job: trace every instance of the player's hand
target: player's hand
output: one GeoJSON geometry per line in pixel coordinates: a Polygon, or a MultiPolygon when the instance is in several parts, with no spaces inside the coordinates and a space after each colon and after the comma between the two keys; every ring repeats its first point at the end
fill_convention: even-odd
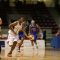
{"type": "Polygon", "coordinates": [[[27,39],[34,40],[34,36],[32,35],[28,35],[27,37],[29,38],[27,39]]]}

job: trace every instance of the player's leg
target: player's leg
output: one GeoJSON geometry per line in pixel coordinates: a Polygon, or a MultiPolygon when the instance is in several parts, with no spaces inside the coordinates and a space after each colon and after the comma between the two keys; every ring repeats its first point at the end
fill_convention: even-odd
{"type": "Polygon", "coordinates": [[[20,42],[18,44],[18,52],[20,52],[21,45],[23,44],[24,38],[24,33],[22,32],[20,32],[19,35],[20,42]]]}
{"type": "Polygon", "coordinates": [[[12,53],[15,48],[15,47],[17,43],[17,41],[14,41],[12,47],[11,45],[11,50],[9,51],[8,56],[12,56],[12,53]]]}
{"type": "MultiPolygon", "coordinates": [[[[32,47],[34,48],[34,40],[30,40],[31,42],[32,47]]],[[[34,36],[33,32],[29,33],[34,36]]]]}
{"type": "Polygon", "coordinates": [[[34,37],[34,42],[36,46],[36,48],[38,48],[37,39],[37,34],[35,34],[34,37]]]}
{"type": "Polygon", "coordinates": [[[12,56],[12,53],[15,48],[17,44],[17,40],[19,39],[18,36],[19,35],[15,36],[10,36],[10,37],[11,40],[9,40],[9,44],[11,48],[8,54],[9,57],[12,56]]]}
{"type": "MultiPolygon", "coordinates": [[[[34,40],[30,40],[31,42],[31,44],[34,50],[34,40]]],[[[30,34],[34,36],[32,33],[30,34]]]]}
{"type": "Polygon", "coordinates": [[[18,43],[18,52],[20,52],[21,45],[23,44],[24,39],[21,39],[20,43],[18,43]]]}
{"type": "Polygon", "coordinates": [[[34,40],[34,44],[35,43],[37,49],[38,49],[38,45],[36,40],[34,40]]]}
{"type": "Polygon", "coordinates": [[[34,45],[34,40],[31,40],[31,43],[33,47],[34,45]]]}

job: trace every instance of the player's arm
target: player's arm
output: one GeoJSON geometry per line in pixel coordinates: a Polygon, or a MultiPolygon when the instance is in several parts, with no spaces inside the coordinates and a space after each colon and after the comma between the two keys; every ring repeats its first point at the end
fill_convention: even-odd
{"type": "Polygon", "coordinates": [[[38,34],[41,40],[43,38],[43,34],[42,30],[39,25],[37,25],[38,29],[39,29],[38,34]]]}
{"type": "Polygon", "coordinates": [[[14,22],[9,25],[9,29],[15,33],[14,30],[14,26],[16,26],[18,22],[17,20],[16,22],[14,22]]]}
{"type": "Polygon", "coordinates": [[[22,29],[23,28],[22,30],[25,36],[27,37],[26,30],[26,25],[24,21],[23,25],[22,29]]]}

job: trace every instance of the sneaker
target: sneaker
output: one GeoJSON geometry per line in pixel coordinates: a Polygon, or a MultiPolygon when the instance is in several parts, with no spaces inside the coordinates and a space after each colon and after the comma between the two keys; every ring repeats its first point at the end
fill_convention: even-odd
{"type": "Polygon", "coordinates": [[[12,54],[7,53],[9,54],[6,56],[11,57],[12,57],[12,54]]]}

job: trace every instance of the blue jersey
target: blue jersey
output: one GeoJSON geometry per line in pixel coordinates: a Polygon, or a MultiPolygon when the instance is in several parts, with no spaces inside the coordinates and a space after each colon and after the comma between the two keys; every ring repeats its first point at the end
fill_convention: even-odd
{"type": "Polygon", "coordinates": [[[23,31],[19,32],[19,39],[26,37],[25,36],[23,31]]]}
{"type": "Polygon", "coordinates": [[[33,27],[30,23],[29,30],[30,28],[30,33],[33,33],[31,32],[37,33],[39,30],[39,28],[37,24],[36,23],[33,27]]]}
{"type": "Polygon", "coordinates": [[[34,35],[34,40],[37,40],[38,35],[36,34],[39,32],[39,28],[37,24],[33,26],[31,25],[29,26],[30,32],[30,34],[34,35]]]}
{"type": "Polygon", "coordinates": [[[18,33],[19,37],[19,39],[22,39],[23,37],[23,40],[25,36],[24,31],[26,27],[26,25],[24,23],[22,27],[23,28],[22,31],[21,31],[18,33]]]}

